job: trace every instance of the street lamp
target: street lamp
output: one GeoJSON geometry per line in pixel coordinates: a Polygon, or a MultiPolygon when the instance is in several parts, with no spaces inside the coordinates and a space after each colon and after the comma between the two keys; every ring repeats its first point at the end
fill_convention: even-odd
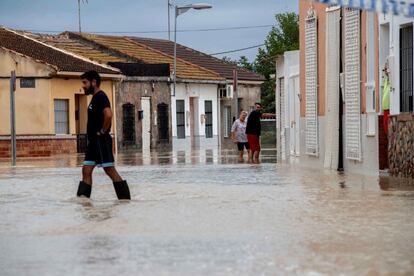
{"type": "Polygon", "coordinates": [[[212,5],[201,3],[195,3],[197,4],[192,4],[181,6],[176,5],[175,8],[175,14],[174,35],[174,69],[173,75],[174,79],[173,90],[173,95],[175,98],[176,92],[176,73],[177,45],[176,41],[177,29],[177,17],[191,9],[199,10],[208,9],[212,8],[212,5]]]}

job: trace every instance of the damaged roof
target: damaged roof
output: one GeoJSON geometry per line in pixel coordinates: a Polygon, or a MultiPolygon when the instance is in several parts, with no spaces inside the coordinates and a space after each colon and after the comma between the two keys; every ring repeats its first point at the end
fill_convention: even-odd
{"type": "Polygon", "coordinates": [[[0,27],[0,47],[7,49],[55,67],[56,71],[67,72],[73,72],[80,73],[91,70],[94,70],[102,74],[120,74],[117,69],[95,63],[73,54],[42,43],[22,34],[0,27]]]}

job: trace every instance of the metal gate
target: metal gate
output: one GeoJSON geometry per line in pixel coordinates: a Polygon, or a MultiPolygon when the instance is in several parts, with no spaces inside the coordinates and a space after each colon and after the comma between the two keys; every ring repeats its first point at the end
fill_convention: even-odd
{"type": "Polygon", "coordinates": [[[132,104],[128,103],[123,105],[123,144],[126,145],[131,145],[135,144],[135,106],[132,104]]]}
{"type": "Polygon", "coordinates": [[[213,136],[213,118],[212,101],[205,101],[205,134],[206,138],[212,138],[213,136]]]}
{"type": "Polygon", "coordinates": [[[159,142],[168,142],[169,140],[169,120],[168,105],[164,103],[157,104],[158,121],[159,142]]]}
{"type": "Polygon", "coordinates": [[[400,29],[400,112],[413,112],[413,26],[411,25],[409,26],[405,26],[400,29]]]}

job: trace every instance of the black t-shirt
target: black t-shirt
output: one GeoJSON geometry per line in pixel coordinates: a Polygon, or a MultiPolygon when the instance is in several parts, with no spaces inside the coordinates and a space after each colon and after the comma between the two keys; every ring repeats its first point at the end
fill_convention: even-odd
{"type": "Polygon", "coordinates": [[[260,121],[262,114],[258,111],[255,110],[251,112],[247,120],[246,133],[247,134],[251,134],[259,136],[261,135],[261,121],[260,121]]]}
{"type": "MultiPolygon", "coordinates": [[[[110,108],[110,104],[109,100],[107,96],[103,91],[99,91],[93,96],[91,101],[88,107],[88,116],[87,129],[88,139],[92,139],[96,138],[97,134],[103,127],[104,117],[103,110],[108,107],[110,108]]],[[[108,134],[110,132],[110,128],[107,131],[108,134]]]]}

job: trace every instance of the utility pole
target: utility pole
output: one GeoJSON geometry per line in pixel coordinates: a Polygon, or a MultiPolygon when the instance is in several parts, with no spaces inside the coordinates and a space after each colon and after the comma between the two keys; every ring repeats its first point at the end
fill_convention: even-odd
{"type": "Polygon", "coordinates": [[[13,167],[16,166],[16,130],[15,109],[15,100],[16,80],[16,76],[15,71],[11,71],[10,84],[10,116],[11,136],[11,145],[12,165],[13,167]]]}
{"type": "Polygon", "coordinates": [[[79,27],[79,33],[81,33],[81,20],[80,5],[80,0],[78,0],[78,19],[79,23],[78,21],[79,27]]]}
{"type": "Polygon", "coordinates": [[[235,118],[237,119],[239,115],[238,97],[238,77],[237,66],[236,69],[233,69],[233,90],[235,101],[235,118]]]}
{"type": "Polygon", "coordinates": [[[167,2],[168,6],[168,40],[171,40],[170,27],[170,11],[172,4],[171,5],[171,0],[167,0],[168,4],[167,2]]]}

